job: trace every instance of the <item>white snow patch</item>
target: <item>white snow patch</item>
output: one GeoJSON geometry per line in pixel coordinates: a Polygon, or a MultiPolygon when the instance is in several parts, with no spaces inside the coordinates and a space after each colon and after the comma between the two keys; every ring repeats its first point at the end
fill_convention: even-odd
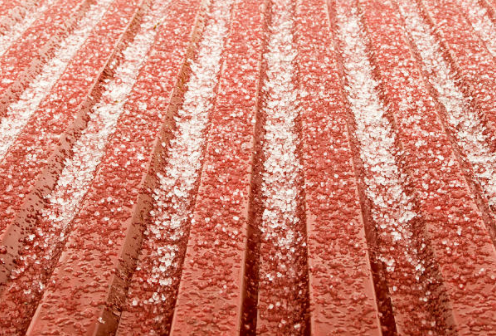
{"type": "Polygon", "coordinates": [[[266,63],[266,74],[267,78],[263,86],[265,97],[262,112],[266,118],[263,126],[265,132],[262,147],[264,158],[261,189],[263,197],[263,208],[261,229],[262,241],[268,241],[277,248],[277,253],[270,257],[277,266],[264,275],[269,281],[279,277],[293,276],[297,273],[294,269],[295,250],[290,247],[304,243],[304,238],[297,228],[299,222],[298,213],[298,185],[301,181],[302,167],[297,154],[298,136],[296,129],[296,120],[299,116],[300,110],[297,84],[296,79],[297,71],[295,60],[297,53],[293,41],[294,20],[291,9],[292,5],[291,0],[274,0],[273,5],[273,13],[268,44],[268,51],[264,56],[266,63]]]}
{"type": "MultiPolygon", "coordinates": [[[[403,188],[406,178],[396,163],[396,155],[400,155],[395,148],[395,134],[389,122],[385,116],[386,109],[379,97],[378,84],[373,77],[373,69],[368,56],[366,45],[366,36],[360,24],[360,18],[355,8],[348,10],[346,5],[340,5],[338,0],[336,20],[338,27],[337,35],[343,49],[343,59],[347,84],[345,88],[348,100],[356,122],[356,136],[360,145],[360,156],[366,169],[365,183],[367,196],[372,203],[372,216],[377,225],[378,232],[381,237],[392,242],[393,246],[400,246],[406,260],[414,266],[422,264],[413,246],[409,243],[413,234],[411,224],[417,215],[413,209],[414,204],[403,188]]],[[[396,266],[395,254],[382,248],[378,258],[386,264],[387,271],[393,273],[396,266]]]]}
{"type": "MultiPolygon", "coordinates": [[[[164,294],[166,289],[174,284],[171,274],[175,274],[180,264],[179,243],[187,231],[187,223],[191,218],[192,192],[199,178],[209,116],[213,108],[212,103],[216,93],[215,89],[219,79],[223,47],[229,31],[229,25],[231,14],[231,8],[235,0],[216,0],[211,7],[202,37],[199,43],[197,58],[190,63],[192,73],[188,82],[183,104],[176,117],[176,128],[170,143],[167,161],[163,171],[157,174],[158,180],[158,186],[153,193],[154,202],[151,214],[151,222],[145,233],[145,247],[151,250],[150,255],[151,269],[147,269],[147,282],[155,285],[155,291],[150,299],[138,298],[142,305],[160,305],[169,298],[164,294]]],[[[139,264],[142,269],[145,265],[139,264]]]]}

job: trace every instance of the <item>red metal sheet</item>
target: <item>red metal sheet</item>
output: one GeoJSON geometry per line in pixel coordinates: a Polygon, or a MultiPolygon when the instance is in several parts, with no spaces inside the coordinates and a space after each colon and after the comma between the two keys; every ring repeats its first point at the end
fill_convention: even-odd
{"type": "Polygon", "coordinates": [[[173,114],[177,107],[175,95],[180,88],[185,74],[185,62],[192,52],[192,44],[198,37],[198,29],[202,11],[202,1],[174,1],[170,7],[160,26],[152,51],[129,97],[115,132],[107,146],[107,151],[78,214],[74,220],[72,232],[63,250],[58,264],[28,330],[29,335],[61,331],[72,334],[108,334],[116,331],[129,274],[133,267],[141,239],[143,223],[149,212],[151,179],[150,174],[154,169],[160,153],[160,144],[165,137],[173,114]]]}
{"type": "MultiPolygon", "coordinates": [[[[360,1],[365,24],[369,33],[371,47],[384,96],[398,130],[398,137],[404,151],[405,168],[410,176],[421,216],[418,235],[426,235],[423,241],[433,252],[427,255],[434,271],[437,267],[439,274],[433,273],[430,277],[439,283],[437,290],[439,297],[431,296],[427,314],[434,314],[437,329],[432,332],[440,333],[452,330],[460,334],[469,335],[479,332],[489,333],[495,328],[494,321],[490,321],[496,298],[489,284],[496,271],[494,263],[495,253],[491,238],[467,184],[437,113],[433,99],[429,95],[418,66],[409,49],[409,45],[403,34],[393,34],[401,29],[401,21],[391,2],[360,1]],[[475,307],[469,304],[475,299],[480,303],[475,307]],[[466,234],[476,239],[465,239],[466,234]],[[463,276],[457,272],[463,268],[463,276]]],[[[393,308],[399,332],[409,334],[425,334],[419,322],[423,316],[415,317],[414,305],[419,295],[396,302],[393,293],[393,308]]],[[[409,281],[400,275],[394,282],[398,281],[398,296],[410,292],[416,284],[406,285],[409,281]]]]}
{"type": "Polygon", "coordinates": [[[347,121],[346,105],[339,75],[334,42],[335,37],[330,25],[326,1],[313,0],[300,3],[296,10],[298,25],[296,36],[298,43],[298,59],[301,96],[302,116],[302,138],[305,155],[302,163],[305,176],[305,185],[310,297],[310,312],[311,332],[315,335],[326,335],[333,332],[342,335],[381,335],[379,312],[377,306],[363,221],[361,211],[347,121]]]}
{"type": "Polygon", "coordinates": [[[61,39],[69,31],[88,8],[88,0],[59,0],[33,24],[21,37],[0,59],[0,117],[4,115],[7,106],[18,98],[23,89],[27,84],[40,70],[40,66],[53,51],[53,49],[61,39]]]}
{"type": "Polygon", "coordinates": [[[217,100],[206,151],[206,155],[188,243],[171,331],[171,335],[212,334],[234,334],[247,331],[242,323],[243,317],[243,302],[246,283],[252,274],[245,274],[245,266],[247,255],[247,241],[250,229],[249,208],[255,126],[255,114],[257,109],[260,80],[260,73],[266,5],[264,1],[253,0],[238,2],[234,9],[233,18],[217,100]]]}

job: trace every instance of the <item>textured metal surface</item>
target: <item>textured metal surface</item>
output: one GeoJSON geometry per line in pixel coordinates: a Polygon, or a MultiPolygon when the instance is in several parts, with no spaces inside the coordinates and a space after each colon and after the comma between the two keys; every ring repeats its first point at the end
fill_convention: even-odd
{"type": "Polygon", "coordinates": [[[0,1],[0,335],[496,335],[496,137],[496,2],[492,0],[170,0],[0,1]]]}

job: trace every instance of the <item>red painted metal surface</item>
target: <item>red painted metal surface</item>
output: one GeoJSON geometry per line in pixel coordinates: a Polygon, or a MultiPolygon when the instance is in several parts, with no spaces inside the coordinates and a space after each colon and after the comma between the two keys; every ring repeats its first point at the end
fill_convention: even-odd
{"type": "Polygon", "coordinates": [[[446,54],[452,65],[456,70],[458,76],[462,79],[461,84],[468,96],[472,97],[473,101],[474,107],[482,115],[485,120],[487,130],[490,134],[492,143],[496,138],[496,120],[493,112],[496,107],[496,92],[494,89],[496,86],[496,59],[489,53],[484,44],[479,38],[459,9],[457,4],[452,1],[444,0],[438,1],[430,1],[420,2],[424,10],[426,16],[431,23],[439,37],[441,45],[445,48],[446,54]]]}
{"type": "Polygon", "coordinates": [[[34,215],[44,204],[44,198],[52,188],[63,165],[65,159],[70,153],[71,146],[77,137],[87,118],[87,110],[91,100],[90,95],[114,52],[114,48],[121,40],[138,8],[138,1],[117,1],[88,38],[45,99],[41,102],[33,116],[25,126],[0,163],[0,182],[2,193],[1,210],[4,215],[0,223],[0,241],[6,252],[0,270],[0,278],[2,285],[6,281],[18,252],[25,241],[25,236],[33,231],[36,219],[34,215]],[[21,165],[24,169],[17,169],[21,165]]]}
{"type": "Polygon", "coordinates": [[[326,3],[322,1],[310,1],[299,4],[296,8],[299,76],[300,90],[305,93],[301,97],[302,112],[302,144],[305,155],[302,163],[305,174],[305,197],[309,272],[310,328],[315,335],[323,335],[330,333],[356,335],[380,335],[381,331],[378,316],[378,311],[372,278],[358,191],[347,123],[346,105],[338,70],[334,37],[326,3]]]}
{"type": "Polygon", "coordinates": [[[0,2],[0,33],[4,34],[8,33],[9,29],[11,28],[12,24],[23,17],[25,13],[25,8],[30,6],[30,1],[27,1],[27,6],[26,6],[20,1],[15,0],[9,1],[8,0],[0,2]]]}
{"type": "Polygon", "coordinates": [[[465,7],[476,0],[300,0],[106,0],[0,1],[0,36],[7,36],[0,62],[0,335],[487,335],[496,335],[496,214],[496,118],[496,59],[489,40],[491,23],[495,23],[495,0],[477,0],[478,9],[468,13],[465,7]]]}
{"type": "Polygon", "coordinates": [[[150,175],[160,154],[160,144],[165,137],[172,118],[173,111],[177,108],[177,89],[185,77],[185,61],[191,52],[191,42],[199,35],[198,25],[202,12],[201,1],[176,1],[171,4],[164,19],[150,55],[128,99],[114,134],[109,142],[105,156],[82,205],[81,210],[74,220],[72,233],[66,244],[28,331],[32,335],[61,331],[71,334],[103,334],[115,332],[128,279],[141,239],[143,222],[148,216],[150,197],[149,191],[153,179],[150,175]],[[165,128],[160,127],[165,121],[165,128]],[[166,98],[158,100],[157,96],[166,98]]]}
{"type": "Polygon", "coordinates": [[[16,7],[19,6],[20,1],[14,0],[10,1],[6,0],[2,0],[1,2],[0,0],[0,14],[1,16],[5,16],[11,9],[16,7]]]}
{"type": "MultiPolygon", "coordinates": [[[[415,191],[421,217],[419,225],[418,237],[426,236],[423,242],[433,251],[425,251],[430,264],[433,274],[426,273],[426,277],[433,277],[432,286],[427,289],[436,293],[429,300],[427,310],[439,315],[431,317],[436,323],[433,333],[447,333],[451,328],[459,334],[470,335],[477,331],[489,333],[495,328],[494,321],[489,321],[496,298],[489,284],[496,271],[493,260],[496,255],[490,236],[470,192],[435,109],[435,105],[427,90],[404,35],[393,33],[400,30],[401,22],[390,1],[360,1],[370,39],[371,50],[374,55],[377,72],[381,79],[383,94],[398,130],[398,138],[404,151],[405,168],[411,177],[412,186],[415,191]],[[457,227],[474,237],[474,241],[466,239],[455,231],[457,227]],[[470,307],[470,301],[479,301],[478,307],[470,307]],[[463,278],[456,272],[464,268],[463,278]],[[420,140],[426,147],[418,145],[420,140]],[[412,105],[405,102],[417,102],[412,105]]],[[[419,296],[426,294],[421,292],[407,299],[402,298],[397,306],[393,296],[393,308],[399,318],[404,310],[406,318],[396,319],[399,333],[422,335],[427,332],[419,322],[429,317],[412,315],[412,309],[419,296]]],[[[402,277],[397,277],[398,294],[402,296],[404,289],[410,296],[415,284],[402,277]]]]}
{"type": "Polygon", "coordinates": [[[153,330],[163,333],[169,333],[172,320],[191,221],[190,213],[193,209],[201,173],[201,164],[208,134],[208,127],[213,111],[223,59],[222,51],[228,36],[233,2],[229,0],[211,3],[206,14],[203,32],[190,66],[191,74],[187,85],[197,89],[186,96],[175,118],[176,123],[168,144],[164,143],[164,159],[157,173],[159,178],[153,193],[153,201],[150,221],[145,232],[138,262],[138,267],[131,281],[124,313],[120,321],[118,334],[125,335],[149,333],[153,330]]]}
{"type": "Polygon", "coordinates": [[[254,0],[238,2],[234,8],[230,34],[227,42],[225,60],[219,85],[218,93],[206,150],[205,159],[188,242],[171,330],[171,334],[179,335],[202,334],[235,334],[241,332],[253,332],[254,325],[243,323],[243,316],[250,308],[243,305],[245,288],[251,275],[245,274],[247,254],[246,246],[251,234],[249,209],[255,127],[259,93],[261,60],[263,45],[264,24],[266,17],[266,2],[254,0]]]}
{"type": "Polygon", "coordinates": [[[22,91],[32,77],[39,72],[41,63],[43,63],[63,36],[72,28],[78,19],[82,16],[89,6],[88,0],[59,0],[22,35],[18,42],[11,46],[7,52],[0,59],[0,116],[3,116],[8,105],[17,99],[22,91]]]}
{"type": "Polygon", "coordinates": [[[485,7],[494,23],[495,21],[496,23],[496,2],[493,0],[480,0],[481,5],[485,7]]]}
{"type": "Polygon", "coordinates": [[[39,215],[40,211],[46,206],[44,198],[48,196],[55,186],[55,182],[63,167],[72,154],[70,150],[86,123],[93,99],[102,88],[96,85],[108,63],[114,59],[115,47],[123,40],[131,38],[127,33],[142,5],[140,1],[116,1],[92,32],[51,91],[48,97],[44,100],[7,155],[2,178],[5,186],[2,205],[9,206],[5,212],[12,215],[3,217],[2,247],[8,252],[3,256],[4,263],[0,265],[1,293],[0,314],[2,318],[2,326],[13,334],[24,332],[27,328],[60,253],[62,241],[50,241],[50,234],[60,236],[62,231],[51,232],[53,223],[39,215]],[[12,170],[11,160],[30,167],[30,170],[12,170]],[[19,203],[8,201],[16,191],[26,196],[17,198],[19,203]],[[15,187],[9,183],[10,179],[26,181],[15,187]],[[74,101],[68,107],[66,99],[59,99],[69,94],[74,101]],[[53,120],[47,118],[47,111],[53,111],[53,120]],[[33,138],[34,130],[38,130],[41,134],[33,138]],[[50,248],[55,249],[54,255],[47,254],[50,248]],[[99,55],[88,60],[97,50],[99,55]],[[32,161],[33,156],[39,157],[39,161],[32,161]],[[57,124],[52,121],[57,120],[57,124]]]}

